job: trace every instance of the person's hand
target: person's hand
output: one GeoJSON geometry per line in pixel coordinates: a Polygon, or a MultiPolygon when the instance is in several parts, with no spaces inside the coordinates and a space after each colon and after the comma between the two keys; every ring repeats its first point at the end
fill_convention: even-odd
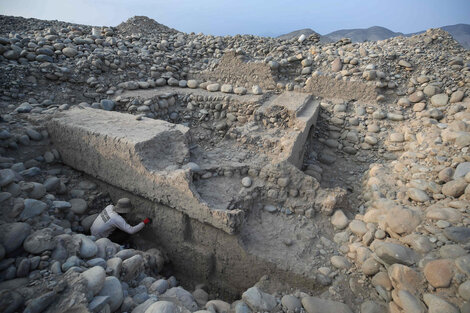
{"type": "Polygon", "coordinates": [[[143,221],[143,222],[145,225],[150,223],[153,221],[149,218],[145,218],[143,221]]]}

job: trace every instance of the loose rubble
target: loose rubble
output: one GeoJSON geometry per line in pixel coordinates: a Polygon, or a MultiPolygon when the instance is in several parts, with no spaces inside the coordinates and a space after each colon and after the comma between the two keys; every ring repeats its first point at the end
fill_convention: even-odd
{"type": "MultiPolygon", "coordinates": [[[[241,35],[221,37],[179,32],[145,17],[134,17],[116,27],[97,27],[0,15],[0,210],[0,312],[308,312],[470,312],[470,53],[455,42],[449,34],[437,28],[409,38],[398,37],[376,42],[353,43],[347,38],[331,43],[321,43],[317,34],[287,40],[241,35]],[[96,179],[68,166],[52,140],[59,135],[46,126],[58,116],[95,110],[114,111],[105,116],[126,113],[135,121],[162,120],[188,130],[196,145],[188,147],[177,168],[170,164],[144,165],[161,174],[179,170],[189,174],[202,199],[221,216],[238,209],[237,221],[225,229],[221,225],[213,224],[232,235],[239,231],[246,253],[264,258],[298,277],[314,278],[315,284],[291,287],[273,273],[257,273],[259,282],[225,298],[223,290],[179,277],[182,286],[166,267],[179,262],[167,256],[174,252],[160,248],[136,249],[89,236],[89,227],[101,209],[114,200],[96,179]],[[275,163],[291,148],[277,146],[280,136],[297,132],[308,105],[293,113],[274,103],[304,96],[319,105],[318,117],[311,131],[297,136],[305,136],[300,159],[285,158],[287,163],[275,163]],[[228,197],[237,201],[220,202],[228,197]]],[[[93,164],[86,154],[79,156],[86,163],[93,164]]],[[[183,229],[185,237],[192,229],[183,229]]]]}

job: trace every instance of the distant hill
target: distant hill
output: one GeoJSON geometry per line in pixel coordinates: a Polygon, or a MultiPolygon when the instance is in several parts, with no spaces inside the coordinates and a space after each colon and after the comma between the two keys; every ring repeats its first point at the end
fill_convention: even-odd
{"type": "Polygon", "coordinates": [[[470,24],[457,24],[455,25],[451,25],[440,27],[442,29],[450,33],[456,41],[458,41],[461,45],[467,49],[470,49],[470,24]]]}
{"type": "MultiPolygon", "coordinates": [[[[425,31],[408,34],[404,34],[400,32],[395,32],[384,27],[376,26],[363,29],[344,29],[335,31],[320,37],[322,41],[337,41],[342,38],[349,38],[354,42],[373,41],[382,40],[398,36],[410,36],[422,33],[425,31]]],[[[457,41],[466,49],[470,49],[470,24],[457,24],[455,25],[450,25],[439,27],[442,29],[450,33],[454,38],[457,41]]],[[[276,37],[280,39],[288,39],[300,36],[302,33],[308,35],[314,32],[311,28],[304,29],[295,31],[276,37]]]]}
{"type": "Polygon", "coordinates": [[[297,38],[301,35],[303,34],[307,36],[307,37],[312,34],[317,34],[315,31],[309,28],[304,29],[298,30],[276,37],[279,39],[284,40],[288,40],[293,38],[297,38]]]}
{"type": "Polygon", "coordinates": [[[346,29],[335,31],[325,35],[334,41],[338,41],[342,38],[350,38],[354,42],[373,41],[382,40],[398,36],[403,35],[403,33],[394,32],[384,27],[374,26],[369,28],[363,29],[346,29]]]}

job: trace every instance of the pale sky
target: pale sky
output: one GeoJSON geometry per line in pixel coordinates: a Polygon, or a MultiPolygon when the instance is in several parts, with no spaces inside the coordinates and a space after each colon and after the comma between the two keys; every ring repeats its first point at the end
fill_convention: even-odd
{"type": "Polygon", "coordinates": [[[154,19],[158,22],[181,31],[218,35],[253,34],[257,35],[274,36],[309,27],[322,35],[336,30],[348,28],[365,28],[373,26],[382,26],[397,32],[410,33],[437,27],[461,23],[470,24],[470,0],[321,0],[280,1],[276,0],[257,1],[253,0],[233,0],[229,1],[215,0],[74,0],[0,0],[0,14],[70,22],[98,26],[115,26],[135,15],[144,15],[154,19]]]}

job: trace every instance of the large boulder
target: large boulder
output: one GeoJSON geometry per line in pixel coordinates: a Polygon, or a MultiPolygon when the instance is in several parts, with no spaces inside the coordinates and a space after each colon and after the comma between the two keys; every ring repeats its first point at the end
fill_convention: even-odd
{"type": "Polygon", "coordinates": [[[47,204],[41,201],[33,199],[26,199],[24,202],[24,208],[20,215],[20,219],[21,221],[25,221],[30,218],[40,215],[47,207],[47,204]]]}
{"type": "Polygon", "coordinates": [[[113,258],[111,258],[106,261],[107,267],[108,268],[106,268],[109,274],[117,277],[120,277],[120,275],[122,267],[122,259],[115,257],[113,258]]]}
{"type": "Polygon", "coordinates": [[[423,272],[426,278],[430,285],[436,288],[440,288],[444,287],[445,288],[449,286],[453,277],[454,268],[454,264],[453,260],[447,259],[436,259],[438,260],[433,260],[427,263],[424,268],[423,272]]]}
{"type": "Polygon", "coordinates": [[[445,94],[436,94],[431,97],[431,104],[434,106],[438,107],[446,105],[448,102],[449,97],[445,94]]]}
{"type": "Polygon", "coordinates": [[[168,288],[169,288],[169,284],[167,280],[165,279],[160,279],[156,281],[150,286],[150,291],[153,292],[157,292],[155,293],[161,294],[165,293],[168,288]]]}
{"type": "Polygon", "coordinates": [[[101,238],[95,241],[95,243],[97,247],[97,251],[96,256],[100,258],[102,258],[106,260],[114,256],[117,252],[120,246],[116,244],[107,238],[101,238]]]}
{"type": "Polygon", "coordinates": [[[87,289],[93,296],[98,294],[104,286],[106,275],[105,271],[102,267],[98,266],[94,266],[80,274],[80,275],[84,280],[87,289]]]}
{"type": "Polygon", "coordinates": [[[411,265],[416,263],[417,257],[416,253],[411,249],[405,246],[399,244],[384,242],[379,244],[375,251],[376,255],[388,264],[401,263],[399,264],[411,265]]]}
{"type": "Polygon", "coordinates": [[[78,198],[75,198],[70,200],[71,207],[70,210],[76,214],[81,215],[85,213],[88,207],[86,200],[78,198]]]}
{"type": "Polygon", "coordinates": [[[100,103],[100,106],[103,110],[110,111],[114,110],[115,106],[115,102],[111,100],[107,99],[102,99],[100,103]]]}
{"type": "Polygon", "coordinates": [[[173,298],[183,305],[186,308],[192,312],[196,311],[198,308],[197,304],[192,295],[192,294],[181,287],[173,287],[166,291],[162,296],[162,297],[169,298],[173,298]]]}
{"type": "Polygon", "coordinates": [[[19,308],[23,305],[24,301],[24,298],[20,294],[15,291],[7,290],[3,290],[1,291],[0,292],[0,312],[7,313],[12,313],[17,312],[19,308]]]}
{"type": "Polygon", "coordinates": [[[10,169],[2,169],[4,170],[0,170],[0,187],[2,187],[6,186],[15,180],[16,175],[14,171],[10,169]]]}
{"type": "Polygon", "coordinates": [[[277,304],[276,300],[273,296],[262,291],[257,287],[251,287],[242,294],[242,298],[245,303],[254,311],[270,311],[275,308],[277,304]]]}
{"type": "Polygon", "coordinates": [[[463,194],[465,190],[465,189],[468,184],[464,178],[461,177],[454,180],[448,182],[443,185],[442,189],[442,193],[447,196],[456,198],[463,194]]]}
{"type": "Polygon", "coordinates": [[[396,264],[391,265],[388,269],[388,274],[391,283],[396,290],[406,290],[410,292],[414,292],[418,287],[422,280],[422,277],[415,271],[411,268],[407,266],[400,264],[396,264]]]}
{"type": "MultiPolygon", "coordinates": [[[[145,313],[148,308],[154,303],[158,300],[155,299],[157,298],[151,297],[144,302],[136,306],[131,312],[132,313],[145,313]]],[[[126,304],[126,299],[123,304],[123,308],[126,304]]],[[[131,300],[133,299],[131,298],[130,298],[131,300]]]]}
{"type": "Polygon", "coordinates": [[[302,308],[302,304],[300,300],[296,297],[291,295],[286,295],[282,297],[281,302],[283,307],[287,310],[291,312],[298,312],[302,308]]]}
{"type": "Polygon", "coordinates": [[[62,53],[66,56],[70,58],[71,58],[75,57],[78,53],[78,52],[75,48],[71,47],[67,47],[63,49],[62,48],[62,53]]]}
{"type": "Polygon", "coordinates": [[[42,312],[58,299],[59,295],[54,291],[50,291],[28,302],[28,304],[23,312],[24,313],[35,313],[42,312]]]}
{"type": "Polygon", "coordinates": [[[80,257],[87,259],[95,256],[98,250],[98,248],[96,244],[88,237],[82,234],[78,234],[73,236],[80,242],[80,246],[79,253],[80,257]]]}
{"type": "Polygon", "coordinates": [[[302,303],[307,313],[323,313],[327,312],[344,313],[353,313],[351,310],[346,304],[339,302],[323,299],[315,297],[305,297],[302,299],[302,303]]]}
{"type": "Polygon", "coordinates": [[[127,259],[126,259],[122,262],[121,279],[125,281],[129,281],[135,279],[144,269],[144,261],[141,255],[137,254],[127,259]]]}
{"type": "Polygon", "coordinates": [[[86,233],[90,233],[90,229],[93,223],[99,214],[100,213],[97,213],[90,215],[82,219],[80,223],[83,228],[84,232],[86,233]]]}
{"type": "Polygon", "coordinates": [[[1,225],[2,230],[0,232],[0,242],[3,246],[5,250],[6,254],[7,254],[17,249],[22,246],[24,241],[29,235],[31,231],[31,226],[26,223],[11,223],[9,224],[5,224],[1,225]]]}
{"type": "MultiPolygon", "coordinates": [[[[423,299],[424,301],[428,307],[428,313],[460,313],[461,311],[456,307],[452,304],[441,298],[437,296],[432,294],[427,293],[423,295],[423,299]]],[[[462,312],[464,312],[463,309],[462,312]]]]}
{"type": "Polygon", "coordinates": [[[25,240],[23,246],[26,251],[32,254],[40,254],[45,251],[54,249],[55,245],[55,242],[53,234],[53,230],[50,228],[45,228],[37,231],[28,236],[25,240]]]}
{"type": "Polygon", "coordinates": [[[165,262],[165,257],[161,251],[155,248],[153,248],[146,250],[143,254],[143,256],[147,265],[148,266],[156,273],[157,273],[162,270],[165,262]]]}
{"type": "Polygon", "coordinates": [[[424,305],[418,297],[416,297],[414,293],[411,293],[405,290],[399,290],[397,293],[397,297],[400,304],[403,309],[403,312],[409,313],[407,312],[420,313],[426,313],[426,309],[424,305]]]}
{"type": "Polygon", "coordinates": [[[421,220],[420,215],[414,211],[407,209],[395,207],[388,212],[386,221],[391,230],[399,234],[409,233],[413,232],[416,227],[420,224],[421,220]]]}
{"type": "Polygon", "coordinates": [[[167,301],[159,301],[150,305],[145,311],[145,313],[175,313],[179,312],[178,308],[174,303],[167,301]]]}
{"type": "Polygon", "coordinates": [[[98,295],[101,296],[109,296],[109,301],[108,303],[112,312],[116,311],[121,305],[124,300],[122,287],[120,281],[114,276],[106,277],[102,288],[98,295]]]}
{"type": "Polygon", "coordinates": [[[209,300],[205,305],[206,309],[211,312],[212,312],[215,310],[217,312],[230,312],[230,304],[224,301],[220,300],[209,300]]]}

